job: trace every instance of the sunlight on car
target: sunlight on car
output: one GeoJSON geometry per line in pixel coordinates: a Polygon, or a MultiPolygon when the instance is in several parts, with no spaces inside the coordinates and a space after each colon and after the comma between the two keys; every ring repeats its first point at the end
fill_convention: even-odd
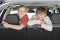
{"type": "MultiPolygon", "coordinates": [[[[29,18],[30,20],[31,18],[31,17],[36,13],[27,13],[27,14],[29,18]]],[[[17,10],[13,10],[15,11],[10,11],[10,14],[17,14],[18,13],[17,10]]]]}
{"type": "Polygon", "coordinates": [[[31,17],[36,13],[27,13],[27,14],[29,18],[30,20],[31,18],[31,17]]]}
{"type": "MultiPolygon", "coordinates": [[[[28,11],[27,14],[30,20],[31,18],[35,13],[36,9],[33,9],[33,11],[31,10],[28,11]]],[[[9,14],[17,14],[18,13],[16,9],[14,10],[13,8],[11,9],[9,14]]]]}
{"type": "Polygon", "coordinates": [[[13,10],[15,11],[10,11],[10,14],[17,14],[18,13],[17,10],[13,10]]]}

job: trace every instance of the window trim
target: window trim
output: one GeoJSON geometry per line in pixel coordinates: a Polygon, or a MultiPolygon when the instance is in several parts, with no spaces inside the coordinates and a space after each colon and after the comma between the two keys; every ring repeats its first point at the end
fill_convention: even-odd
{"type": "Polygon", "coordinates": [[[4,16],[6,12],[6,9],[3,9],[2,13],[1,11],[1,17],[0,15],[1,19],[0,17],[0,23],[1,23],[4,16]]]}

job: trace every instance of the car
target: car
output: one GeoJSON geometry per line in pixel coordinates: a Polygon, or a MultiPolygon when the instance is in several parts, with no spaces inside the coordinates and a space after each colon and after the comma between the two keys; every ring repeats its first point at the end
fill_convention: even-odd
{"type": "Polygon", "coordinates": [[[2,39],[9,40],[59,40],[60,38],[59,39],[60,35],[60,17],[59,19],[60,15],[60,8],[58,6],[60,5],[54,4],[56,2],[52,3],[31,3],[25,2],[27,3],[21,2],[9,2],[7,3],[1,4],[0,9],[0,34],[1,36],[0,37],[1,39],[0,40],[4,40],[2,39]],[[2,21],[4,20],[8,23],[10,24],[19,25],[18,21],[19,22],[17,15],[18,12],[17,11],[18,6],[22,5],[20,4],[25,4],[23,5],[27,6],[28,10],[27,14],[29,18],[29,19],[35,14],[36,10],[36,8],[42,6],[40,7],[45,7],[47,10],[48,16],[50,17],[53,24],[53,30],[50,32],[46,30],[39,27],[39,25],[38,25],[35,27],[27,25],[27,27],[23,29],[18,31],[16,30],[11,29],[7,29],[3,27],[2,28],[1,26],[3,26],[2,21]]]}

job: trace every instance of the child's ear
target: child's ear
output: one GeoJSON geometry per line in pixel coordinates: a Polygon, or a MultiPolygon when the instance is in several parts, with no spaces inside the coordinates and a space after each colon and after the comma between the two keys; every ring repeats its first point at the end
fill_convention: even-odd
{"type": "Polygon", "coordinates": [[[44,12],[47,13],[47,11],[44,12]]]}
{"type": "Polygon", "coordinates": [[[47,15],[47,11],[45,11],[45,15],[47,15]]]}

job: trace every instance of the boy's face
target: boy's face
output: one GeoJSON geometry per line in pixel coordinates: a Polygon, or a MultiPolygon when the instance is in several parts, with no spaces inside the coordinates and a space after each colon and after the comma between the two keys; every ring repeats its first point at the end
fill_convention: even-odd
{"type": "Polygon", "coordinates": [[[26,8],[22,7],[18,9],[18,13],[20,14],[17,15],[21,16],[25,15],[27,12],[26,8]]]}
{"type": "Polygon", "coordinates": [[[46,16],[46,12],[37,12],[37,17],[38,19],[42,19],[43,20],[46,16]]]}

